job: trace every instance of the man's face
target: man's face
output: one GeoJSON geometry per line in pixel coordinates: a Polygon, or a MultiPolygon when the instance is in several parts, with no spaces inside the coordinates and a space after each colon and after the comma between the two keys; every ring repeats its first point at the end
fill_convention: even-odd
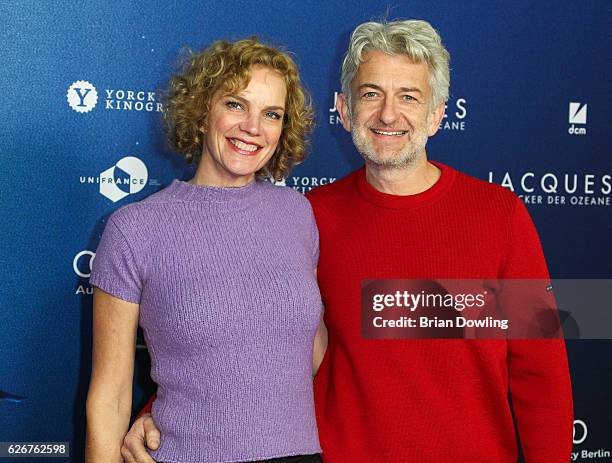
{"type": "Polygon", "coordinates": [[[389,55],[379,51],[371,51],[366,53],[351,84],[351,110],[349,115],[346,99],[342,96],[339,98],[338,107],[344,128],[350,131],[356,148],[367,161],[382,167],[400,168],[408,166],[425,154],[425,147],[428,137],[436,133],[444,111],[444,103],[431,110],[432,93],[429,83],[429,71],[426,62],[416,63],[405,55],[389,55]]]}

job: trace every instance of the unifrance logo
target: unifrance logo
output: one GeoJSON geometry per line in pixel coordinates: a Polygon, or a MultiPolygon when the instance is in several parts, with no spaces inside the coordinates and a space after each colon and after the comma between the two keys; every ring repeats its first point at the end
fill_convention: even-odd
{"type": "MultiPolygon", "coordinates": [[[[157,101],[156,92],[136,89],[116,89],[106,88],[102,93],[104,96],[104,102],[103,109],[109,111],[162,112],[163,108],[162,103],[157,101]]],[[[95,108],[98,102],[98,93],[95,86],[91,83],[85,80],[77,80],[69,86],[66,97],[69,105],[73,110],[79,113],[89,113],[95,108]]]]}
{"type": "MultiPolygon", "coordinates": [[[[147,185],[148,179],[148,171],[146,166],[143,161],[136,157],[132,156],[126,156],[120,160],[114,165],[100,173],[97,177],[91,176],[80,176],[80,183],[87,184],[99,184],[99,193],[112,201],[116,202],[132,194],[138,193],[147,185]]],[[[150,182],[155,183],[155,181],[150,182]]]]}
{"type": "Polygon", "coordinates": [[[587,125],[587,103],[571,102],[570,101],[569,106],[568,122],[570,125],[567,132],[571,135],[586,135],[587,131],[586,127],[577,127],[576,124],[581,125],[587,125]]]}
{"type": "Polygon", "coordinates": [[[94,109],[98,101],[98,94],[95,87],[90,82],[83,80],[79,80],[74,82],[69,86],[66,97],[69,105],[73,110],[79,113],[88,113],[94,109]]]}
{"type": "Polygon", "coordinates": [[[147,168],[143,161],[133,156],[128,156],[123,158],[114,165],[101,173],[99,177],[99,190],[102,195],[114,202],[121,200],[130,194],[135,194],[142,190],[146,184],[148,179],[148,173],[147,168]]]}
{"type": "MultiPolygon", "coordinates": [[[[457,98],[449,101],[445,104],[445,113],[439,127],[440,130],[461,131],[466,131],[467,105],[467,98],[457,98]]],[[[335,91],[333,95],[333,103],[329,110],[328,121],[329,125],[337,125],[342,123],[337,109],[337,101],[339,93],[341,92],[335,91]]]]}

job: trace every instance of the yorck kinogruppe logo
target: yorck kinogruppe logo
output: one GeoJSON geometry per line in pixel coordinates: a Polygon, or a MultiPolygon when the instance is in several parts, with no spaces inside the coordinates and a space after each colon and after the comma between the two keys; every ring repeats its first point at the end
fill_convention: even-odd
{"type": "Polygon", "coordinates": [[[94,109],[98,101],[98,94],[96,88],[90,82],[83,80],[77,80],[69,86],[66,96],[69,106],[75,111],[79,113],[87,113],[94,109]]]}
{"type": "Polygon", "coordinates": [[[163,112],[163,105],[158,99],[156,92],[140,88],[102,88],[99,92],[93,84],[86,80],[78,80],[70,84],[66,93],[66,99],[71,109],[78,113],[90,113],[94,108],[98,107],[105,111],[120,112],[132,112],[136,113],[147,112],[163,112]],[[99,98],[103,101],[98,106],[99,98]]]}

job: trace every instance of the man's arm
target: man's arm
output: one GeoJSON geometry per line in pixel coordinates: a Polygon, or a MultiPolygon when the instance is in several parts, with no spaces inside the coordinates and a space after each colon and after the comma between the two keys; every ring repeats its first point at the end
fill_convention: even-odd
{"type": "MultiPolygon", "coordinates": [[[[535,463],[544,461],[552,463],[565,463],[569,461],[572,448],[573,414],[572,391],[564,339],[508,340],[508,358],[509,386],[516,423],[526,463],[535,463]]],[[[514,279],[536,279],[547,280],[549,276],[541,244],[534,225],[523,203],[517,197],[517,204],[512,218],[510,242],[506,260],[501,273],[501,278],[514,279]]]]}
{"type": "Polygon", "coordinates": [[[141,415],[133,424],[128,433],[124,438],[121,450],[121,454],[124,458],[126,463],[155,463],[148,453],[146,449],[156,450],[160,444],[160,433],[149,413],[142,414],[141,410],[141,415]]]}

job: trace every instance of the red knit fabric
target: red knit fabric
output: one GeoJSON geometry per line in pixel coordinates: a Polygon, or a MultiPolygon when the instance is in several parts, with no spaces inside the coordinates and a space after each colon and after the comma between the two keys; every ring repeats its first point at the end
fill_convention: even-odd
{"type": "Polygon", "coordinates": [[[510,191],[465,175],[438,163],[443,175],[428,191],[413,196],[396,196],[380,193],[366,182],[364,168],[335,183],[315,189],[307,195],[312,204],[320,232],[319,282],[326,310],[325,319],[329,333],[329,347],[314,384],[320,437],[325,463],[450,462],[517,462],[516,422],[526,462],[568,462],[572,445],[572,396],[565,348],[563,340],[500,341],[490,340],[363,340],[360,329],[360,284],[363,279],[490,278],[548,278],[548,273],[537,233],[523,203],[510,191]],[[507,399],[511,395],[515,420],[507,399]]]}
{"type": "Polygon", "coordinates": [[[150,397],[148,401],[145,405],[138,413],[135,418],[136,419],[137,419],[148,413],[149,414],[150,414],[152,409],[152,405],[156,398],[156,393],[150,397]]]}

